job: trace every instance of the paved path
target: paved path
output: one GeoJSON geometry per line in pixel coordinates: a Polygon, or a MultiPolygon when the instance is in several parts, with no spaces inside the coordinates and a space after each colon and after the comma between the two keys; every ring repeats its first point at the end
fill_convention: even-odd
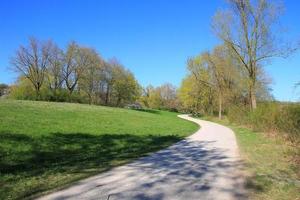
{"type": "Polygon", "coordinates": [[[178,117],[192,121],[200,125],[201,129],[194,134],[170,147],[126,165],[115,168],[109,171],[81,181],[69,188],[40,198],[53,200],[70,199],[107,200],[109,194],[109,200],[197,200],[201,199],[206,200],[223,200],[246,199],[246,194],[243,187],[244,181],[242,174],[242,164],[239,157],[238,150],[234,134],[229,128],[210,122],[192,118],[182,114],[178,117]]]}

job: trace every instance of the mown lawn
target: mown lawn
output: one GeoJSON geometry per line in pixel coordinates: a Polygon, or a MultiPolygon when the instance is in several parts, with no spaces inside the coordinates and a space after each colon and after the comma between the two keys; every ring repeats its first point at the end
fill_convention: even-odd
{"type": "Polygon", "coordinates": [[[196,131],[198,126],[190,122],[177,118],[175,113],[149,110],[145,111],[137,111],[125,109],[85,105],[65,103],[57,103],[24,101],[0,100],[0,199],[18,199],[31,198],[42,193],[65,186],[77,180],[103,171],[132,160],[151,152],[156,151],[169,145],[196,131]]]}
{"type": "Polygon", "coordinates": [[[245,168],[248,173],[247,178],[247,183],[246,187],[250,190],[250,199],[261,200],[300,200],[300,169],[299,162],[295,161],[300,155],[300,147],[290,145],[281,138],[268,136],[264,133],[255,132],[247,128],[232,124],[225,120],[221,121],[213,118],[206,118],[208,119],[228,126],[233,129],[236,135],[241,155],[245,161],[245,168]]]}

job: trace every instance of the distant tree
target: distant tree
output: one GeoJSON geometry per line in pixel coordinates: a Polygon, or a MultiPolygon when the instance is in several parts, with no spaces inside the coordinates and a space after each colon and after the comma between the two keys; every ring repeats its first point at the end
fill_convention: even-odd
{"type": "Polygon", "coordinates": [[[198,80],[196,80],[195,76],[191,74],[189,74],[184,78],[178,91],[178,98],[180,102],[181,106],[181,110],[185,112],[190,112],[194,114],[203,114],[205,113],[212,114],[213,108],[213,92],[210,87],[208,87],[204,84],[199,84],[198,80]]]}
{"type": "Polygon", "coordinates": [[[79,46],[74,42],[72,42],[68,45],[66,53],[64,55],[63,72],[65,84],[68,90],[70,95],[72,94],[76,87],[78,83],[78,81],[83,71],[83,70],[78,62],[79,56],[79,46]]]}
{"type": "Polygon", "coordinates": [[[128,103],[133,103],[140,96],[141,88],[133,74],[123,66],[115,59],[106,61],[97,53],[95,49],[80,46],[74,42],[69,43],[65,51],[61,49],[51,41],[45,42],[41,42],[31,37],[28,47],[21,46],[12,60],[12,68],[20,74],[17,82],[13,85],[11,97],[19,99],[32,99],[32,91],[35,91],[35,99],[55,101],[70,101],[82,103],[99,104],[118,106],[122,106],[128,103]]]}
{"type": "Polygon", "coordinates": [[[227,96],[231,96],[228,94],[233,91],[235,79],[234,75],[235,76],[237,76],[237,73],[235,73],[234,63],[232,61],[231,57],[226,50],[226,47],[222,46],[219,46],[214,49],[212,53],[208,52],[207,52],[202,55],[203,63],[207,68],[208,72],[210,75],[210,80],[206,83],[216,92],[218,100],[218,111],[219,119],[223,118],[222,117],[223,107],[227,96]]]}
{"type": "Polygon", "coordinates": [[[282,43],[278,40],[279,32],[274,31],[274,28],[281,13],[282,7],[277,1],[261,0],[229,0],[228,2],[229,10],[225,11],[219,11],[215,16],[213,22],[213,28],[218,37],[226,44],[233,53],[234,56],[240,61],[241,65],[246,71],[248,78],[248,87],[250,103],[252,109],[256,109],[256,101],[257,79],[259,70],[269,58],[276,56],[281,56],[286,55],[291,52],[292,49],[287,48],[283,48],[282,43]]]}
{"type": "Polygon", "coordinates": [[[139,99],[139,103],[140,101],[142,105],[148,108],[150,108],[150,104],[149,100],[152,90],[153,92],[154,87],[151,85],[149,85],[147,86],[143,88],[142,87],[141,95],[139,99]]]}
{"type": "MultiPolygon", "coordinates": [[[[194,78],[196,82],[198,90],[199,90],[198,94],[201,101],[202,106],[205,107],[209,108],[209,112],[212,113],[213,111],[214,98],[215,93],[220,91],[221,92],[222,91],[218,89],[217,81],[215,78],[216,74],[216,70],[214,65],[212,68],[211,59],[209,53],[204,53],[200,55],[193,58],[189,58],[187,62],[189,72],[194,78]]],[[[208,112],[204,109],[203,108],[201,112],[208,112]]]]}
{"type": "Polygon", "coordinates": [[[111,95],[116,106],[123,106],[124,104],[133,102],[139,97],[141,90],[141,89],[137,81],[134,76],[130,71],[125,69],[119,62],[115,61],[114,60],[113,71],[112,93],[111,95]]]}
{"type": "Polygon", "coordinates": [[[47,67],[49,66],[50,51],[53,45],[51,41],[45,42],[41,42],[34,38],[30,38],[28,47],[20,46],[15,55],[11,60],[12,69],[17,72],[26,77],[33,84],[36,94],[36,99],[39,99],[40,95],[40,90],[44,82],[46,74],[47,67]]]}
{"type": "Polygon", "coordinates": [[[158,87],[157,88],[158,92],[161,99],[162,105],[160,105],[161,108],[173,111],[175,111],[177,110],[179,105],[178,106],[177,95],[177,88],[173,85],[169,83],[166,83],[158,87]]]}
{"type": "Polygon", "coordinates": [[[96,96],[98,88],[100,84],[102,76],[102,72],[104,64],[104,62],[98,54],[94,49],[87,49],[89,48],[85,49],[87,56],[87,60],[85,64],[86,66],[80,82],[80,88],[88,95],[89,103],[90,104],[95,103],[96,96]]]}
{"type": "Polygon", "coordinates": [[[63,52],[60,48],[55,45],[54,44],[50,50],[49,63],[47,70],[47,80],[49,87],[52,92],[54,96],[56,96],[57,90],[61,89],[64,81],[63,66],[64,57],[63,56],[63,52]]]}

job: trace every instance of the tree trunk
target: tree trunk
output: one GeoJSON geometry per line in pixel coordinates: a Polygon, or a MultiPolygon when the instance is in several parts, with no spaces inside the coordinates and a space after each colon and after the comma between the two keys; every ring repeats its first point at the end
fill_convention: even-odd
{"type": "Polygon", "coordinates": [[[256,97],[255,84],[252,80],[251,83],[249,90],[249,97],[251,99],[249,99],[251,111],[252,110],[256,109],[257,106],[256,97]]]}
{"type": "Polygon", "coordinates": [[[40,86],[38,85],[35,86],[36,95],[36,99],[37,101],[40,100],[40,86]]]}
{"type": "Polygon", "coordinates": [[[105,105],[108,105],[109,99],[109,92],[110,88],[108,84],[107,87],[105,98],[105,105]]]}
{"type": "Polygon", "coordinates": [[[220,121],[222,118],[222,95],[219,95],[219,116],[218,114],[220,121]]]}
{"type": "Polygon", "coordinates": [[[92,96],[89,92],[88,96],[89,98],[89,105],[91,105],[93,103],[92,96]]]}

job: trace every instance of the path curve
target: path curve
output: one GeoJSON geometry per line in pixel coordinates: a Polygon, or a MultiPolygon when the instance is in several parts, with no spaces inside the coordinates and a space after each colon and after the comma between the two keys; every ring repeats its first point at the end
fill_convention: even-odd
{"type": "Polygon", "coordinates": [[[235,136],[232,130],[218,124],[189,117],[188,115],[179,115],[180,118],[192,121],[202,126],[197,132],[183,140],[173,145],[168,148],[157,152],[133,162],[113,169],[109,171],[83,180],[68,188],[39,198],[45,200],[79,199],[98,200],[106,200],[109,195],[109,200],[197,200],[201,199],[206,200],[223,200],[246,199],[246,193],[244,189],[244,180],[242,170],[242,163],[240,159],[236,142],[235,136]]]}

